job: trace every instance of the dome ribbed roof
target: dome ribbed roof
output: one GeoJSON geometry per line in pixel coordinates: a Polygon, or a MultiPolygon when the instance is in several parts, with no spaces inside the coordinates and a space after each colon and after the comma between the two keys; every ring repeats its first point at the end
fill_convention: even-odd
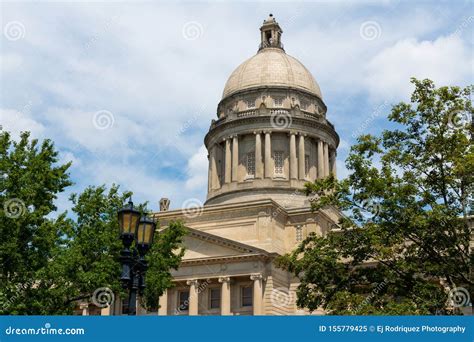
{"type": "Polygon", "coordinates": [[[223,98],[243,90],[247,90],[262,87],[285,87],[302,90],[313,94],[322,99],[321,91],[319,86],[312,75],[301,62],[285,53],[284,50],[277,48],[265,48],[255,55],[240,65],[230,76],[225,86],[223,93],[223,98]]]}

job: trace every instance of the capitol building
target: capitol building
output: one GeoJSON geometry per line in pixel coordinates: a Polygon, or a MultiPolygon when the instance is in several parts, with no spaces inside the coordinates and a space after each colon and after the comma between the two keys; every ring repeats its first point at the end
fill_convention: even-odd
{"type": "MultiPolygon", "coordinates": [[[[216,115],[204,140],[209,158],[207,200],[202,208],[191,210],[169,210],[169,200],[161,199],[159,212],[153,213],[163,229],[170,221],[182,220],[189,231],[183,240],[186,250],[180,268],[173,272],[175,286],[167,290],[160,299],[159,315],[303,315],[309,312],[296,307],[296,291],[299,281],[294,275],[275,266],[274,259],[278,256],[293,251],[309,233],[323,235],[336,225],[342,213],[335,208],[329,207],[315,212],[311,211],[309,198],[301,192],[305,183],[336,173],[336,150],[340,141],[334,127],[326,118],[327,109],[319,86],[312,74],[301,62],[286,53],[282,41],[282,29],[271,14],[261,25],[259,51],[235,69],[226,82],[216,115]]],[[[109,312],[120,314],[121,304],[118,299],[109,312]]],[[[142,308],[137,314],[147,314],[142,308]]]]}
{"type": "Polygon", "coordinates": [[[189,231],[185,239],[186,252],[179,269],[173,273],[175,285],[160,298],[159,315],[294,315],[307,313],[295,306],[298,279],[288,272],[276,267],[273,263],[275,257],[292,251],[309,233],[324,234],[336,224],[341,214],[335,207],[312,213],[308,197],[300,192],[306,182],[325,177],[336,172],[336,154],[339,138],[333,126],[326,118],[327,109],[319,86],[312,74],[301,62],[286,53],[282,41],[282,29],[271,14],[261,25],[259,51],[235,69],[226,82],[216,115],[204,140],[209,159],[207,200],[200,210],[168,210],[169,201],[163,199],[155,216],[163,228],[172,220],[182,219],[189,231]]]}

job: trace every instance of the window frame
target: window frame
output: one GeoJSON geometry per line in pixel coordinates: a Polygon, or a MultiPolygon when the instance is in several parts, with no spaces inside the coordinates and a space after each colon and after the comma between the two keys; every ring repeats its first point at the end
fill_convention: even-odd
{"type": "Polygon", "coordinates": [[[188,290],[178,290],[177,293],[177,310],[182,312],[185,311],[189,311],[189,301],[190,291],[188,290]],[[182,307],[181,300],[181,295],[185,293],[187,293],[187,299],[185,299],[182,303],[187,302],[187,305],[182,307]]]}
{"type": "Polygon", "coordinates": [[[251,285],[241,285],[240,288],[240,307],[242,308],[246,308],[253,307],[253,286],[251,285]],[[250,291],[250,296],[246,296],[250,301],[250,305],[246,304],[245,306],[244,299],[244,289],[249,289],[250,291]]]}
{"type": "Polygon", "coordinates": [[[221,288],[217,287],[210,287],[208,293],[208,306],[209,310],[213,310],[220,309],[221,307],[221,288]],[[218,297],[213,299],[212,296],[213,291],[215,291],[218,293],[218,297]],[[214,299],[214,301],[216,300],[218,301],[218,305],[217,307],[213,307],[212,304],[214,299]]]}

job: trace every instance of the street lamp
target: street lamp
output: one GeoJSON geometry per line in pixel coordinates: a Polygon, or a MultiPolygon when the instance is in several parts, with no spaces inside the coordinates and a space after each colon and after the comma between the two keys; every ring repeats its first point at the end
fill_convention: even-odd
{"type": "Polygon", "coordinates": [[[145,215],[141,216],[140,212],[134,208],[131,199],[126,206],[118,211],[118,218],[120,233],[120,237],[122,241],[124,248],[121,252],[120,260],[122,265],[121,281],[123,287],[129,289],[129,315],[136,315],[136,310],[137,290],[141,295],[145,287],[145,275],[147,268],[147,263],[144,257],[151,246],[156,226],[156,222],[145,215]],[[131,249],[133,241],[136,248],[131,249]]]}

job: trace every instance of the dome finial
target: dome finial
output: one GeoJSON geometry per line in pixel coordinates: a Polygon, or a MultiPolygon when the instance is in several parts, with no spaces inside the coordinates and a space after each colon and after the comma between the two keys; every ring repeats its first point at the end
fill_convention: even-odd
{"type": "Polygon", "coordinates": [[[261,43],[259,47],[259,51],[260,51],[266,48],[278,48],[284,51],[283,45],[281,42],[281,36],[283,32],[279,25],[274,18],[272,13],[270,13],[268,19],[264,20],[263,24],[260,29],[261,33],[261,43]]]}

